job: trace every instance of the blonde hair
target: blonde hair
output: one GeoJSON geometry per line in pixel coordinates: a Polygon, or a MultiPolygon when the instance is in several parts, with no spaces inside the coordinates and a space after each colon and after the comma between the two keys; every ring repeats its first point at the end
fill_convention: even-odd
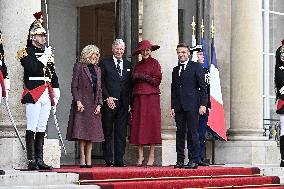
{"type": "Polygon", "coordinates": [[[95,45],[89,45],[85,46],[81,52],[80,59],[80,63],[87,64],[89,63],[89,60],[88,60],[93,54],[98,53],[100,56],[100,49],[95,45]]]}

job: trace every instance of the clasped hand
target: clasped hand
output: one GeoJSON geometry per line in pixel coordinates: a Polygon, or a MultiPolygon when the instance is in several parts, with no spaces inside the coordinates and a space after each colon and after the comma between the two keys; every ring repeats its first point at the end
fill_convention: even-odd
{"type": "Polygon", "coordinates": [[[83,112],[84,111],[84,107],[82,103],[80,102],[82,101],[77,101],[77,109],[79,112],[83,112]]]}
{"type": "Polygon", "coordinates": [[[118,99],[113,97],[109,97],[106,99],[107,103],[107,104],[110,109],[114,109],[116,106],[115,102],[114,101],[114,100],[118,100],[118,99]]]}

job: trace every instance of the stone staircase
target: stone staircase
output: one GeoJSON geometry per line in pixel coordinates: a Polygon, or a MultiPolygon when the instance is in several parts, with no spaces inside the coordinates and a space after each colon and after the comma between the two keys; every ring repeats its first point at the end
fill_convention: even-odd
{"type": "Polygon", "coordinates": [[[84,186],[75,184],[72,182],[79,180],[79,175],[75,173],[67,173],[45,172],[29,171],[9,170],[5,170],[6,175],[0,175],[0,189],[35,189],[92,189],[98,189],[101,187],[94,185],[86,185],[84,186]]]}

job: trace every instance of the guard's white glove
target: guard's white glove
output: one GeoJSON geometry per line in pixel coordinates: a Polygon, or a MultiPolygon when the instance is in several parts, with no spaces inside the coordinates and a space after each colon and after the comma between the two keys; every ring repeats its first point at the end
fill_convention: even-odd
{"type": "Polygon", "coordinates": [[[2,60],[0,60],[0,66],[2,66],[2,60]]]}
{"type": "Polygon", "coordinates": [[[8,78],[6,79],[4,79],[4,81],[5,89],[10,91],[10,79],[8,78]]]}
{"type": "Polygon", "coordinates": [[[60,97],[60,92],[59,88],[53,88],[54,101],[55,103],[54,110],[54,114],[56,111],[56,107],[59,101],[60,97]]]}
{"type": "Polygon", "coordinates": [[[50,46],[46,48],[42,56],[37,59],[45,65],[43,66],[46,66],[49,59],[50,56],[51,58],[52,52],[52,47],[50,46]]]}
{"type": "Polygon", "coordinates": [[[282,94],[283,96],[284,92],[284,86],[279,90],[280,94],[282,94]]]}
{"type": "MultiPolygon", "coordinates": [[[[6,99],[8,102],[8,94],[10,90],[10,79],[4,79],[4,83],[6,91],[6,99]]],[[[0,103],[3,103],[4,101],[4,97],[2,97],[2,88],[0,84],[0,103]]]]}

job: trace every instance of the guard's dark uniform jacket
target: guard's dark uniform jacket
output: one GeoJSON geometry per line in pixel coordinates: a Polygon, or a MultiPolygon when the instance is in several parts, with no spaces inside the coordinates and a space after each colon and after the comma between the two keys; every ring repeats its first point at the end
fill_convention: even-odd
{"type": "Polygon", "coordinates": [[[8,75],[7,68],[4,61],[4,52],[3,47],[0,47],[0,60],[2,64],[0,64],[0,84],[2,88],[2,96],[5,97],[6,97],[6,91],[4,82],[5,81],[3,80],[8,78],[8,75]]]}
{"type": "Polygon", "coordinates": [[[45,65],[37,59],[41,56],[43,55],[44,49],[35,47],[34,45],[30,45],[30,46],[18,51],[18,57],[20,60],[21,64],[24,68],[24,90],[21,102],[24,104],[27,103],[36,103],[47,87],[49,88],[51,99],[53,99],[52,88],[59,88],[58,78],[56,74],[55,69],[54,63],[50,62],[47,63],[47,66],[43,66],[45,65]]]}
{"type": "Polygon", "coordinates": [[[210,83],[209,70],[207,68],[203,68],[203,70],[205,74],[205,81],[207,89],[208,101],[207,106],[206,107],[210,109],[211,109],[210,93],[210,83]]]}
{"type": "MultiPolygon", "coordinates": [[[[281,95],[281,88],[284,87],[284,49],[284,45],[278,48],[276,52],[276,58],[275,73],[275,77],[276,93],[276,97],[278,100],[277,104],[277,108],[276,113],[279,114],[284,114],[284,93],[283,91],[281,95]],[[283,57],[282,60],[281,59],[281,53],[283,57]]],[[[284,91],[284,88],[282,90],[284,91]]]]}

